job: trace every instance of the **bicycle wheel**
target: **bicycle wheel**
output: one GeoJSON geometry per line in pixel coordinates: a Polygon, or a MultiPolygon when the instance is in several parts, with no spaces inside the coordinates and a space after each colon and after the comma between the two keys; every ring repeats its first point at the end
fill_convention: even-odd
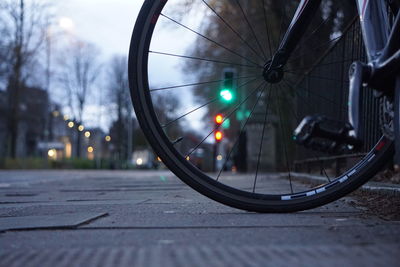
{"type": "MultiPolygon", "coordinates": [[[[366,138],[362,151],[357,154],[347,155],[338,152],[334,155],[312,151],[296,145],[291,134],[306,114],[322,114],[342,120],[347,118],[348,66],[355,60],[365,58],[361,34],[351,6],[345,1],[323,4],[286,66],[283,79],[280,83],[270,84],[265,81],[262,73],[264,64],[271,58],[284,32],[296,7],[294,4],[277,1],[183,1],[147,0],[143,5],[134,29],[130,48],[129,71],[131,94],[138,121],[148,141],[161,161],[183,181],[198,192],[221,203],[244,210],[260,212],[291,212],[317,207],[335,200],[356,189],[376,173],[393,153],[393,142],[378,131],[379,109],[371,91],[364,95],[371,107],[366,133],[373,130],[366,138]],[[324,162],[319,171],[324,179],[318,186],[311,188],[298,182],[299,174],[293,168],[307,162],[324,162]],[[222,116],[221,125],[215,125],[214,118],[217,114],[222,116]],[[345,166],[333,166],[333,162],[346,161],[345,166]]],[[[311,166],[309,172],[315,171],[311,166]]]]}

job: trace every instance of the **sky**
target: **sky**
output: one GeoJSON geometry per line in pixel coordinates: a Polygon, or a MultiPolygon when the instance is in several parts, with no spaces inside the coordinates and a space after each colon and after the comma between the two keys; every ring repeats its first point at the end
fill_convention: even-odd
{"type": "Polygon", "coordinates": [[[57,3],[57,14],[58,21],[65,19],[70,19],[72,23],[72,32],[81,39],[94,43],[101,49],[103,58],[108,58],[115,54],[128,54],[130,40],[133,27],[143,1],[139,0],[67,0],[57,3]]]}
{"type": "MultiPolygon", "coordinates": [[[[143,1],[138,0],[65,0],[63,1],[58,1],[54,4],[55,10],[55,25],[56,31],[60,31],[65,33],[65,37],[72,36],[73,38],[94,44],[99,50],[99,62],[106,67],[109,60],[115,55],[124,55],[128,56],[131,36],[132,31],[143,1]]],[[[86,127],[100,127],[106,132],[115,118],[110,116],[109,107],[101,106],[96,103],[88,103],[85,109],[84,116],[84,123],[86,127]]],[[[104,74],[106,69],[103,67],[103,75],[100,79],[99,85],[96,91],[100,91],[104,100],[107,81],[104,74]]],[[[57,102],[62,102],[63,94],[63,89],[59,88],[53,95],[53,100],[57,102]]],[[[66,110],[64,110],[67,116],[73,116],[66,110]]]]}
{"type": "MultiPolygon", "coordinates": [[[[56,3],[56,14],[57,27],[62,28],[75,37],[94,44],[101,50],[100,61],[105,62],[109,61],[112,56],[116,54],[128,55],[129,51],[129,46],[132,32],[137,16],[144,1],[140,0],[67,0],[56,3]]],[[[177,62],[174,58],[165,59],[161,57],[155,57],[154,61],[151,61],[149,74],[151,82],[151,86],[157,87],[166,86],[173,84],[181,84],[187,81],[193,81],[193,77],[190,78],[183,76],[177,62]]],[[[156,30],[158,38],[152,40],[152,50],[168,52],[174,52],[181,55],[185,49],[185,46],[191,42],[194,34],[185,32],[181,29],[175,29],[168,27],[168,31],[162,28],[156,30]],[[168,36],[180,36],[180,40],[173,39],[168,36]]],[[[93,127],[97,124],[106,130],[113,119],[100,114],[107,114],[107,110],[101,108],[97,106],[93,105],[88,108],[86,122],[93,127]]],[[[186,99],[191,99],[191,93],[188,90],[179,92],[184,94],[186,99]]],[[[198,118],[203,115],[198,111],[198,118]]],[[[187,107],[183,107],[182,113],[187,107]]],[[[189,100],[185,103],[191,103],[189,100]]]]}

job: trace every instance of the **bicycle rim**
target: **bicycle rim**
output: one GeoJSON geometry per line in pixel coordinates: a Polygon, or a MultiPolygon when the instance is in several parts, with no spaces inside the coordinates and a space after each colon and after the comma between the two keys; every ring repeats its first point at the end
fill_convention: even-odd
{"type": "Polygon", "coordinates": [[[262,0],[262,12],[252,15],[253,6],[245,6],[244,1],[233,1],[225,6],[221,2],[205,1],[193,1],[200,3],[199,10],[192,17],[176,16],[176,6],[165,1],[145,1],[134,30],[130,49],[129,68],[131,94],[138,120],[149,142],[164,164],[182,180],[197,191],[221,203],[245,210],[261,212],[281,212],[296,211],[316,207],[335,200],[359,187],[378,171],[393,152],[393,142],[378,134],[370,139],[354,164],[345,168],[337,175],[332,175],[332,166],[322,166],[320,172],[326,180],[316,187],[309,189],[295,181],[294,163],[302,160],[327,158],[326,154],[306,150],[295,145],[290,133],[306,114],[325,112],[329,115],[338,114],[341,119],[347,115],[346,95],[347,73],[326,77],[314,73],[319,68],[335,66],[335,61],[350,63],[362,57],[361,53],[344,59],[324,61],[343,38],[361,39],[355,35],[357,22],[347,23],[341,30],[346,32],[346,36],[329,35],[326,42],[328,49],[317,52],[324,42],[311,44],[313,35],[322,36],[317,34],[322,28],[337,19],[334,9],[327,16],[321,8],[321,20],[317,19],[311,28],[299,42],[299,47],[289,61],[285,71],[286,78],[280,84],[272,85],[263,81],[261,67],[272,54],[279,41],[288,22],[284,15],[293,10],[283,4],[284,11],[279,11],[262,0]],[[233,103],[223,103],[220,92],[226,78],[220,75],[231,70],[235,75],[235,91],[232,95],[233,103]],[[224,140],[216,146],[214,133],[218,130],[213,121],[215,114],[223,114],[224,122],[230,119],[230,128],[223,130],[224,140]],[[318,79],[323,80],[325,85],[336,84],[336,90],[319,92],[305,85],[315,83],[318,79]],[[253,19],[256,17],[276,17],[274,22],[253,19]],[[247,153],[245,167],[239,166],[242,154],[247,153]],[[233,12],[237,15],[226,18],[222,15],[233,12]],[[195,50],[203,45],[207,48],[201,52],[195,50]],[[175,67],[177,72],[167,71],[175,67]],[[286,182],[286,189],[280,186],[286,182]],[[184,73],[183,78],[178,73],[184,73]]]}

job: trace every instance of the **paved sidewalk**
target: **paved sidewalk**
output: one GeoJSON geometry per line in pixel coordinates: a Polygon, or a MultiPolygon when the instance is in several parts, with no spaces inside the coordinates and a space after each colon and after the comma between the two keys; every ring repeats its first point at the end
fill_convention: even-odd
{"type": "MultiPolygon", "coordinates": [[[[233,209],[211,201],[190,189],[169,172],[123,171],[25,171],[0,171],[0,266],[291,266],[400,266],[400,222],[383,220],[367,214],[360,206],[349,205],[355,200],[347,198],[314,210],[290,214],[256,214],[233,209]]],[[[285,182],[277,178],[275,186],[285,182]]]]}

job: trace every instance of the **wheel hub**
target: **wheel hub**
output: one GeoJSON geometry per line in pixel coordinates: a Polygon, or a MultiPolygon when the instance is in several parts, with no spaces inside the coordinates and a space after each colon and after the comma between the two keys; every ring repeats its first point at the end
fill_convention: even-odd
{"type": "Polygon", "coordinates": [[[271,66],[271,62],[273,61],[270,60],[264,65],[263,74],[262,74],[265,80],[266,81],[270,83],[277,83],[281,81],[283,79],[284,73],[282,69],[283,68],[277,67],[279,68],[274,68],[271,66]]]}

